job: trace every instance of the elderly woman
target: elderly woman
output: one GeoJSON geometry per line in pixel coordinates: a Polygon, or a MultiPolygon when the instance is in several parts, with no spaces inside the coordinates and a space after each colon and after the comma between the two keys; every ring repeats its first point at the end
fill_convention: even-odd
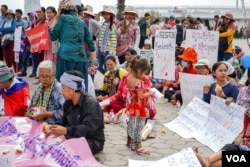
{"type": "Polygon", "coordinates": [[[103,96],[110,96],[114,95],[117,91],[119,84],[122,78],[127,72],[126,70],[121,68],[117,68],[117,64],[115,56],[111,55],[108,55],[105,60],[105,64],[107,68],[108,71],[104,74],[104,79],[103,83],[102,88],[101,90],[96,90],[96,95],[98,96],[98,100],[103,100],[103,96]]]}
{"type": "Polygon", "coordinates": [[[26,111],[28,107],[28,103],[30,100],[29,86],[27,82],[21,79],[19,79],[15,78],[13,70],[9,68],[5,65],[1,64],[0,67],[0,116],[24,116],[26,111]]]}
{"type": "Polygon", "coordinates": [[[117,38],[118,36],[116,54],[117,54],[119,61],[120,65],[121,64],[125,62],[125,53],[128,48],[134,48],[136,51],[139,47],[140,37],[140,30],[139,26],[135,21],[136,17],[138,17],[138,15],[137,13],[132,6],[128,6],[123,13],[124,13],[125,17],[125,19],[118,23],[117,28],[117,38]]]}
{"type": "Polygon", "coordinates": [[[65,135],[66,139],[74,138],[85,137],[93,154],[100,152],[103,148],[105,139],[104,132],[103,114],[101,110],[100,106],[98,102],[94,97],[84,93],[84,89],[83,76],[79,71],[69,71],[64,73],[61,77],[60,81],[62,85],[62,90],[65,101],[63,108],[64,113],[63,114],[63,118],[59,125],[54,125],[49,128],[44,127],[45,134],[51,132],[51,135],[58,136],[65,135]],[[46,131],[47,128],[50,131],[46,131]]]}
{"type": "Polygon", "coordinates": [[[87,92],[88,84],[88,80],[89,62],[93,65],[89,70],[95,73],[97,69],[98,64],[98,60],[96,59],[95,48],[93,41],[93,38],[90,33],[87,26],[81,19],[77,17],[77,13],[75,7],[72,2],[73,1],[67,0],[61,0],[59,4],[58,21],[56,25],[50,30],[50,39],[53,41],[59,40],[60,45],[57,58],[56,71],[56,77],[58,81],[61,76],[65,71],[72,70],[77,70],[83,73],[86,89],[87,92]],[[90,51],[90,55],[88,57],[86,51],[83,46],[85,41],[88,46],[88,50],[90,51]]]}
{"type": "Polygon", "coordinates": [[[63,110],[62,112],[64,100],[60,83],[55,79],[55,66],[53,62],[49,60],[45,61],[41,62],[38,67],[38,74],[40,83],[36,88],[32,97],[29,109],[30,110],[34,107],[39,107],[41,111],[38,115],[34,117],[35,120],[47,122],[47,123],[52,124],[58,123],[62,118],[63,110]]]}
{"type": "Polygon", "coordinates": [[[3,51],[4,59],[8,67],[11,68],[12,66],[15,68],[15,72],[18,72],[18,69],[16,69],[17,65],[15,61],[13,47],[14,49],[14,32],[16,27],[15,14],[12,10],[8,10],[5,15],[6,19],[3,23],[2,26],[1,28],[0,26],[0,36],[3,35],[2,40],[2,46],[1,46],[3,51]]]}

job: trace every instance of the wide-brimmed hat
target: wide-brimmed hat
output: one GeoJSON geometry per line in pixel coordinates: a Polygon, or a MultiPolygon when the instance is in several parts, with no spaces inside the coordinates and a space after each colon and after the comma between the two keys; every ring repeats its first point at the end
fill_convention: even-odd
{"type": "Polygon", "coordinates": [[[14,73],[12,69],[7,67],[6,65],[0,65],[0,82],[3,82],[8,80],[14,76],[14,73]]]}
{"type": "Polygon", "coordinates": [[[226,18],[232,20],[234,23],[235,20],[233,18],[233,14],[229,12],[226,13],[220,17],[222,18],[226,18]]]}
{"type": "Polygon", "coordinates": [[[74,5],[72,0],[60,0],[59,3],[58,11],[59,10],[63,10],[61,9],[68,10],[76,10],[75,6],[74,5]]]}
{"type": "Polygon", "coordinates": [[[195,63],[197,63],[197,53],[194,48],[190,47],[188,47],[184,50],[183,54],[178,56],[180,58],[185,61],[195,63]]]}
{"type": "Polygon", "coordinates": [[[135,14],[136,17],[138,17],[138,13],[135,11],[134,7],[130,6],[125,7],[127,8],[121,13],[126,14],[127,13],[131,13],[135,14]]]}
{"type": "Polygon", "coordinates": [[[14,10],[8,9],[6,13],[5,12],[5,16],[7,16],[7,14],[12,14],[13,16],[14,17],[15,17],[15,13],[12,11],[14,10]]]}
{"type": "Polygon", "coordinates": [[[98,13],[99,15],[103,15],[103,12],[113,14],[111,15],[115,16],[115,14],[111,8],[107,6],[103,6],[103,10],[98,13]]]}
{"type": "Polygon", "coordinates": [[[87,14],[93,17],[95,17],[95,14],[93,12],[93,8],[91,6],[87,5],[86,4],[86,9],[88,10],[84,11],[84,14],[87,14]]]}

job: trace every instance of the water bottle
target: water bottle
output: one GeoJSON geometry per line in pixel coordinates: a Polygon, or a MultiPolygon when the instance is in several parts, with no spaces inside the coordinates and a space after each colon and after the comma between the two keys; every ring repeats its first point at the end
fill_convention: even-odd
{"type": "Polygon", "coordinates": [[[178,99],[176,102],[176,108],[178,112],[181,106],[180,101],[178,99]]]}
{"type": "Polygon", "coordinates": [[[115,115],[113,111],[113,109],[112,109],[109,114],[109,116],[110,124],[114,124],[114,115],[115,115]]]}

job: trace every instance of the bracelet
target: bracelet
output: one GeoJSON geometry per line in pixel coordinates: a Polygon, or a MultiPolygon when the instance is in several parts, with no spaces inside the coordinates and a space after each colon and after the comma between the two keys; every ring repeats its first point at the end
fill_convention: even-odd
{"type": "Polygon", "coordinates": [[[93,65],[98,67],[99,65],[99,61],[96,59],[92,60],[90,60],[89,63],[90,66],[94,66],[93,65]]]}

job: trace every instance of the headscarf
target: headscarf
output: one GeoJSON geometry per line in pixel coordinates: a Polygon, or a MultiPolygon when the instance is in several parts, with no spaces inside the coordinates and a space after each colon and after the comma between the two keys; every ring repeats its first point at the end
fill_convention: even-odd
{"type": "Polygon", "coordinates": [[[63,74],[60,79],[61,84],[62,84],[74,90],[79,90],[77,91],[81,90],[79,91],[84,92],[85,88],[84,79],[80,77],[66,73],[63,73],[63,74]],[[81,83],[81,85],[77,84],[80,83],[81,83]]]}
{"type": "Polygon", "coordinates": [[[59,10],[63,10],[61,9],[68,10],[75,10],[75,6],[73,4],[72,0],[60,0],[59,3],[58,11],[59,10]]]}

